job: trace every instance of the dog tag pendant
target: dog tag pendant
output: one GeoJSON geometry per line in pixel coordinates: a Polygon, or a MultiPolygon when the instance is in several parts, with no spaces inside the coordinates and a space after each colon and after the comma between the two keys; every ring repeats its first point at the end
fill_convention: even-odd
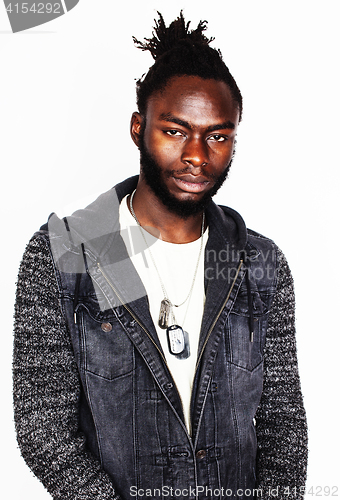
{"type": "Polygon", "coordinates": [[[165,329],[167,328],[169,324],[169,320],[172,306],[170,301],[167,299],[163,299],[161,303],[159,317],[158,324],[160,328],[165,329]]]}
{"type": "Polygon", "coordinates": [[[168,345],[170,353],[174,355],[180,359],[187,359],[190,355],[188,333],[183,330],[180,326],[176,325],[172,325],[167,328],[167,335],[168,345]]]}
{"type": "Polygon", "coordinates": [[[170,352],[175,355],[177,354],[181,354],[184,350],[185,346],[184,335],[183,329],[180,326],[176,325],[171,325],[168,329],[167,327],[168,343],[170,352]]]}

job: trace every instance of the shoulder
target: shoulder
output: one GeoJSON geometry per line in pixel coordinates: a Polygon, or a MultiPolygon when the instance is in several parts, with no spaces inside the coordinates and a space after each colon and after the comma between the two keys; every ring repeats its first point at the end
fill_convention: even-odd
{"type": "Polygon", "coordinates": [[[264,247],[263,246],[267,247],[267,249],[271,248],[276,257],[277,261],[279,267],[285,267],[289,268],[287,260],[281,248],[270,238],[263,235],[262,234],[248,228],[247,229],[248,236],[248,240],[258,246],[264,247]]]}
{"type": "Polygon", "coordinates": [[[285,277],[287,280],[292,281],[291,271],[285,255],[281,248],[270,238],[263,235],[262,234],[250,229],[247,229],[248,239],[248,243],[256,247],[265,263],[271,263],[275,265],[277,277],[281,280],[285,277]]]}

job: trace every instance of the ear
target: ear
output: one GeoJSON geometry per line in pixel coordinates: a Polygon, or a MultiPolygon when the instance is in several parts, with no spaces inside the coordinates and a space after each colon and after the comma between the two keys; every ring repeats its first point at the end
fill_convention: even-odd
{"type": "Polygon", "coordinates": [[[141,135],[142,127],[144,119],[140,113],[136,112],[135,111],[132,115],[130,125],[130,132],[133,142],[139,147],[141,139],[141,135]]]}

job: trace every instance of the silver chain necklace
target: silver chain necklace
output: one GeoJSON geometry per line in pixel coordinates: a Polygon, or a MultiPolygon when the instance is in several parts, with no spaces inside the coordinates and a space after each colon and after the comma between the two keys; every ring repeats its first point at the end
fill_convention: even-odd
{"type": "MultiPolygon", "coordinates": [[[[140,229],[141,234],[147,247],[161,286],[164,297],[161,302],[158,323],[159,327],[167,331],[168,344],[170,353],[181,359],[187,359],[190,355],[189,340],[188,333],[184,331],[182,327],[176,324],[173,308],[183,306],[191,296],[195,282],[203,247],[203,239],[205,219],[205,213],[203,212],[201,233],[200,240],[201,240],[199,253],[191,286],[187,296],[183,302],[179,304],[173,304],[169,298],[159,272],[151,251],[144,236],[143,229],[133,209],[133,198],[136,191],[135,189],[130,197],[129,207],[133,217],[140,229]],[[168,325],[172,319],[172,325],[168,325]]],[[[183,325],[186,317],[186,313],[185,315],[183,325]]]]}

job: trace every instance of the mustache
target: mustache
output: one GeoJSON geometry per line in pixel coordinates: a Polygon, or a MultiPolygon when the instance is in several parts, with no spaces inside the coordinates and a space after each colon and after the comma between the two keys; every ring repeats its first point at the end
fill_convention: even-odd
{"type": "MultiPolygon", "coordinates": [[[[193,169],[194,168],[190,165],[187,166],[181,169],[176,169],[170,170],[164,173],[164,175],[168,178],[172,177],[176,174],[191,174],[193,169]]],[[[201,175],[205,177],[207,180],[216,182],[220,177],[219,175],[214,173],[206,172],[204,166],[203,168],[201,167],[200,171],[201,175]]],[[[226,168],[230,167],[230,165],[235,155],[235,150],[234,148],[230,162],[224,167],[226,168]]]]}
{"type": "MultiPolygon", "coordinates": [[[[191,174],[193,169],[193,168],[189,166],[182,169],[170,170],[166,172],[165,171],[165,176],[168,178],[172,177],[179,174],[179,175],[184,174],[191,174]]],[[[217,180],[219,176],[215,174],[206,172],[205,173],[204,169],[201,169],[200,174],[210,181],[217,181],[217,180]]]]}

